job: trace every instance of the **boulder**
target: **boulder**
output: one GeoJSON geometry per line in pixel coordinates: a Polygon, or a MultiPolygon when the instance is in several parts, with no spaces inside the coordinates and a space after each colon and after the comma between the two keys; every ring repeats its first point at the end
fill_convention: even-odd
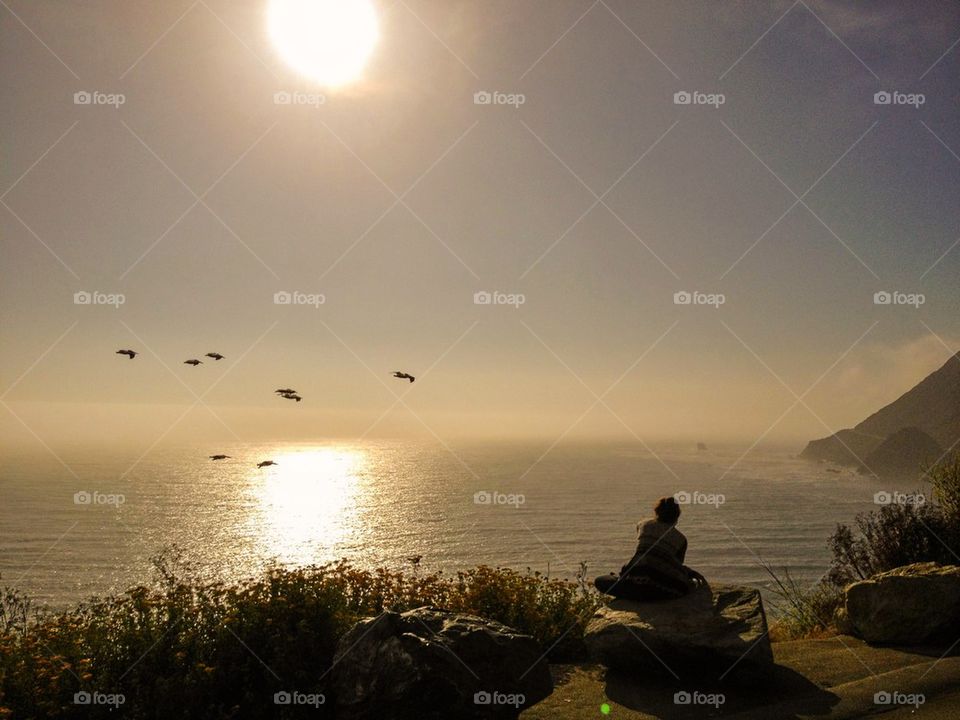
{"type": "Polygon", "coordinates": [[[904,566],[849,585],[845,590],[846,629],[852,634],[872,643],[910,645],[952,643],[960,633],[960,566],[926,562],[904,566]]]}
{"type": "Polygon", "coordinates": [[[764,676],[772,668],[773,658],[762,600],[758,590],[739,586],[702,586],[691,594],[675,600],[643,603],[620,599],[613,600],[598,610],[588,624],[585,633],[585,641],[592,658],[612,669],[631,671],[669,671],[682,678],[692,676],[710,679],[764,676]]]}
{"type": "Polygon", "coordinates": [[[333,672],[333,685],[338,709],[351,718],[401,719],[410,718],[516,718],[520,711],[548,696],[554,688],[542,648],[533,638],[494,621],[427,607],[400,613],[387,611],[374,618],[361,619],[339,642],[333,672]]]}

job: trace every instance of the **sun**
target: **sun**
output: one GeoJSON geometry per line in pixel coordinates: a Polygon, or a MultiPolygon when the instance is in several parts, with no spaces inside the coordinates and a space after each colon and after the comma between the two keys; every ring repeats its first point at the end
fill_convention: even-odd
{"type": "Polygon", "coordinates": [[[291,67],[322,86],[334,88],[350,84],[359,78],[379,38],[377,17],[370,0],[270,0],[268,8],[268,33],[277,51],[291,67]]]}

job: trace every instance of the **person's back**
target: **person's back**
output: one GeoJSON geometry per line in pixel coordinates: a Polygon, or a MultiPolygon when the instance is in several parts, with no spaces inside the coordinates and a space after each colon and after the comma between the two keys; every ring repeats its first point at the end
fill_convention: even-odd
{"type": "Polygon", "coordinates": [[[686,537],[675,527],[681,510],[673,497],[660,498],[655,508],[655,517],[638,524],[637,548],[632,558],[623,567],[619,576],[612,574],[596,578],[595,586],[603,592],[620,597],[641,600],[667,599],[684,595],[691,591],[698,581],[704,581],[702,576],[684,565],[687,543],[686,537]]]}
{"type": "Polygon", "coordinates": [[[651,572],[686,584],[688,576],[683,564],[687,547],[687,539],[675,526],[657,519],[649,519],[638,525],[637,547],[634,556],[621,570],[621,575],[639,576],[651,572]]]}

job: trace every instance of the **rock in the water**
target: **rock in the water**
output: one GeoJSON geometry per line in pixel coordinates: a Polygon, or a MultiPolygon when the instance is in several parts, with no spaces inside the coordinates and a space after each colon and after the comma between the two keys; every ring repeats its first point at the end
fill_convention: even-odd
{"type": "Polygon", "coordinates": [[[848,627],[851,633],[872,643],[912,645],[951,643],[960,633],[960,567],[927,562],[904,566],[852,584],[845,589],[845,605],[848,627]]]}
{"type": "Polygon", "coordinates": [[[758,590],[735,586],[702,587],[683,598],[660,602],[642,603],[618,599],[597,611],[586,628],[585,641],[592,657],[609,668],[632,671],[670,671],[682,678],[692,676],[715,679],[762,675],[773,666],[773,658],[762,600],[758,590]]]}
{"type": "Polygon", "coordinates": [[[360,621],[339,642],[333,674],[337,706],[353,718],[401,719],[412,718],[516,718],[521,711],[548,696],[554,689],[543,651],[533,638],[494,621],[423,607],[402,613],[388,612],[360,621]]]}

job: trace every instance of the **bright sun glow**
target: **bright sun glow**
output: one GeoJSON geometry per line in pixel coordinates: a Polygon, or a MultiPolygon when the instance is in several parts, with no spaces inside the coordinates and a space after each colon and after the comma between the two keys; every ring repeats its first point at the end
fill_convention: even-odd
{"type": "Polygon", "coordinates": [[[358,475],[363,465],[363,454],[349,449],[333,448],[303,449],[273,456],[278,464],[265,472],[257,471],[252,478],[259,500],[259,511],[253,518],[264,553],[285,563],[309,564],[345,538],[350,531],[353,506],[358,490],[358,475]]]}
{"type": "Polygon", "coordinates": [[[285,61],[299,72],[326,87],[339,87],[358,79],[371,54],[379,36],[376,14],[370,0],[271,0],[268,12],[268,27],[272,42],[285,61]]]}

